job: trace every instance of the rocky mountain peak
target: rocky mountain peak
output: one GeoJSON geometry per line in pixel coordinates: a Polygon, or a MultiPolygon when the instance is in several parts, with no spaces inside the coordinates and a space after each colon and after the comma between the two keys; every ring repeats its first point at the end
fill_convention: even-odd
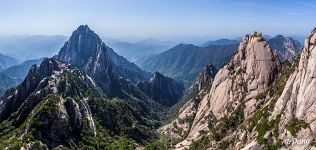
{"type": "Polygon", "coordinates": [[[157,71],[155,71],[151,77],[150,80],[151,82],[155,80],[158,80],[164,78],[166,77],[157,71]]]}
{"type": "Polygon", "coordinates": [[[278,54],[281,61],[289,60],[290,61],[294,59],[300,52],[302,47],[300,43],[292,38],[290,37],[286,37],[282,35],[278,35],[268,40],[268,42],[271,48],[277,51],[278,54]]]}
{"type": "Polygon", "coordinates": [[[218,71],[212,64],[208,64],[210,65],[205,66],[202,71],[201,71],[196,79],[190,87],[189,90],[191,93],[195,93],[200,92],[204,89],[210,89],[211,86],[215,76],[218,71]]]}
{"type": "Polygon", "coordinates": [[[58,54],[57,58],[66,62],[66,63],[74,65],[78,67],[84,67],[90,60],[92,56],[97,55],[97,53],[103,49],[104,50],[106,49],[105,46],[99,36],[86,25],[81,25],[73,32],[70,38],[61,49],[58,54]]]}
{"type": "Polygon", "coordinates": [[[255,37],[262,37],[262,32],[255,31],[251,33],[250,36],[255,37]]]}
{"type": "Polygon", "coordinates": [[[257,101],[254,97],[266,91],[276,78],[281,69],[281,65],[277,55],[269,46],[269,45],[262,36],[262,33],[258,32],[253,32],[253,33],[245,36],[241,41],[237,51],[229,63],[222,67],[218,72],[215,77],[212,85],[209,89],[209,93],[202,96],[201,101],[198,106],[195,117],[188,135],[186,139],[177,145],[177,147],[182,147],[180,146],[191,144],[192,139],[198,139],[204,134],[201,134],[201,130],[205,131],[209,130],[206,119],[212,116],[217,119],[218,119],[232,115],[236,109],[243,108],[243,117],[246,118],[254,113],[257,101]]]}
{"type": "Polygon", "coordinates": [[[284,39],[286,38],[282,35],[279,34],[275,36],[275,38],[280,39],[284,39]]]}

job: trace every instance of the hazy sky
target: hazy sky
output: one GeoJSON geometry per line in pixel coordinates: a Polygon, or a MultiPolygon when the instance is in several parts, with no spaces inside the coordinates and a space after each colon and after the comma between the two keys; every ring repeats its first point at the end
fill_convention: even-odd
{"type": "Polygon", "coordinates": [[[115,38],[120,37],[155,37],[159,38],[182,37],[229,37],[240,36],[255,30],[261,31],[265,34],[274,35],[278,33],[292,35],[306,35],[316,24],[316,1],[312,0],[0,0],[0,35],[25,34],[68,35],[81,24],[87,24],[98,33],[103,36],[115,38]]]}

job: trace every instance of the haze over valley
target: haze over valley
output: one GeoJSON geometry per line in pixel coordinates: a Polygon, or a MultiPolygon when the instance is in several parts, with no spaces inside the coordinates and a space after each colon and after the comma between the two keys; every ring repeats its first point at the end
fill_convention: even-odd
{"type": "Polygon", "coordinates": [[[0,26],[0,149],[11,150],[87,149],[92,150],[106,149],[113,150],[196,150],[223,149],[233,150],[296,149],[316,149],[316,84],[315,80],[316,56],[316,20],[311,19],[316,12],[316,3],[304,0],[300,1],[292,0],[285,2],[268,0],[264,2],[255,1],[211,0],[177,0],[173,1],[137,0],[133,1],[111,0],[73,1],[32,0],[28,1],[7,1],[0,5],[0,17],[3,21],[0,26]]]}

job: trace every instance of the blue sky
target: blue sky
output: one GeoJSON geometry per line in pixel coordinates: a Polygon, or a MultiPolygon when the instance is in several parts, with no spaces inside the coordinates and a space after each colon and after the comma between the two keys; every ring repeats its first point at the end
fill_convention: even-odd
{"type": "Polygon", "coordinates": [[[242,36],[247,33],[257,30],[270,35],[280,34],[295,35],[305,35],[313,29],[316,25],[316,1],[309,0],[0,0],[0,35],[29,34],[60,35],[69,35],[75,28],[81,24],[87,24],[100,35],[113,38],[132,37],[147,38],[145,37],[164,38],[195,37],[208,37],[212,38],[225,37],[233,37],[242,36]]]}

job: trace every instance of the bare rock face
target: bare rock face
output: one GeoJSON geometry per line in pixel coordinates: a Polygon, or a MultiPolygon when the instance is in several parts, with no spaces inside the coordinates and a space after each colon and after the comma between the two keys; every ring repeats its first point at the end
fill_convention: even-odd
{"type": "Polygon", "coordinates": [[[80,25],[78,29],[73,32],[70,38],[61,49],[56,57],[60,60],[77,67],[82,68],[92,77],[93,77],[100,88],[107,93],[114,93],[112,88],[116,78],[114,74],[114,64],[109,56],[106,45],[102,41],[99,36],[86,25],[80,25]]]}
{"type": "Polygon", "coordinates": [[[128,61],[123,57],[117,54],[110,48],[105,45],[102,41],[100,37],[86,25],[81,25],[73,32],[70,38],[64,45],[60,50],[56,58],[81,69],[84,69],[87,74],[92,77],[92,78],[96,83],[108,96],[113,97],[120,97],[122,94],[119,78],[122,77],[135,83],[146,79],[149,74],[139,69],[135,64],[128,61]]]}
{"type": "MultiPolygon", "coordinates": [[[[280,98],[278,99],[276,103],[272,114],[272,118],[274,118],[278,115],[281,115],[280,130],[285,130],[285,126],[294,118],[296,118],[308,124],[309,124],[310,133],[303,133],[301,138],[307,138],[312,135],[315,137],[316,133],[316,105],[315,103],[316,97],[315,93],[316,89],[316,78],[315,80],[316,72],[315,70],[316,66],[316,30],[315,28],[305,39],[304,47],[301,54],[298,67],[290,77],[288,80],[280,98]]],[[[287,138],[292,137],[295,135],[287,134],[282,134],[280,138],[287,138]]]]}
{"type": "Polygon", "coordinates": [[[209,130],[208,125],[208,119],[211,116],[215,118],[212,120],[218,120],[225,116],[229,116],[236,110],[243,110],[243,117],[246,118],[253,114],[255,110],[256,96],[267,91],[268,87],[273,83],[278,74],[281,69],[281,65],[279,60],[275,51],[272,50],[262,36],[261,32],[253,32],[253,33],[244,37],[241,41],[237,52],[229,63],[219,70],[210,89],[210,92],[202,97],[197,110],[190,132],[185,140],[176,145],[177,148],[188,147],[192,142],[194,140],[201,138],[203,132],[209,130]]]}
{"type": "Polygon", "coordinates": [[[209,89],[211,86],[213,82],[215,76],[218,71],[212,64],[210,64],[203,68],[203,69],[199,74],[197,78],[192,84],[189,89],[189,91],[195,93],[201,91],[205,89],[209,89]]]}

